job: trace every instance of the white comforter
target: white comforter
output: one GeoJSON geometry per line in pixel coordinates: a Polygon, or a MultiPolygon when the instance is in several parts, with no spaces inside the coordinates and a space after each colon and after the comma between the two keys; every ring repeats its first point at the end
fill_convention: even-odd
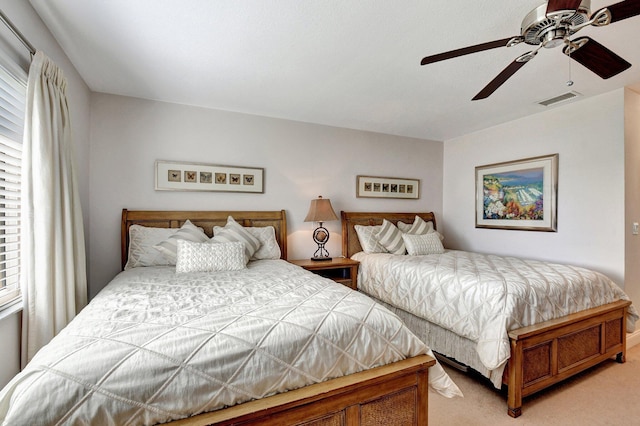
{"type": "MultiPolygon", "coordinates": [[[[613,282],[602,274],[579,267],[514,258],[451,250],[441,254],[422,256],[406,256],[357,253],[352,258],[361,261],[357,286],[367,294],[452,331],[477,343],[477,351],[481,361],[490,371],[502,366],[510,356],[508,331],[622,299],[629,300],[625,293],[613,282]]],[[[632,332],[638,317],[635,308],[630,306],[626,329],[632,332]]]]}
{"type": "MultiPolygon", "coordinates": [[[[0,419],[4,425],[109,424],[126,425],[159,423],[217,409],[378,366],[430,351],[391,313],[367,297],[281,260],[251,261],[246,271],[176,274],[172,267],[136,268],[119,274],[68,326],[34,357],[25,370],[13,379],[0,393],[0,419]]],[[[430,383],[448,397],[460,392],[440,366],[430,368],[430,383]]]]}

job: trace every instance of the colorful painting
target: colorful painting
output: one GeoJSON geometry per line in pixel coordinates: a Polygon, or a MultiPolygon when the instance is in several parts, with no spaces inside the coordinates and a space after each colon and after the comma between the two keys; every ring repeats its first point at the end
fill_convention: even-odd
{"type": "Polygon", "coordinates": [[[483,213],[484,219],[531,220],[544,220],[543,199],[543,168],[536,168],[502,173],[483,175],[484,207],[483,213]]]}
{"type": "Polygon", "coordinates": [[[559,155],[540,157],[476,167],[476,227],[483,228],[518,229],[525,230],[556,231],[557,160],[559,155]]]}

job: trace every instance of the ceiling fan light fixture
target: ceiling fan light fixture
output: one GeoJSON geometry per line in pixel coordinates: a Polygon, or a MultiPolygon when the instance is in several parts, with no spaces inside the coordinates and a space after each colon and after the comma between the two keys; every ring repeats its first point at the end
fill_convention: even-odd
{"type": "Polygon", "coordinates": [[[564,35],[560,36],[553,33],[561,30],[567,35],[573,34],[571,27],[577,27],[589,21],[590,5],[590,0],[583,0],[578,9],[571,12],[571,14],[563,19],[558,19],[550,18],[547,14],[546,4],[542,4],[528,13],[523,20],[521,26],[521,34],[527,44],[535,45],[539,45],[548,41],[549,33],[552,33],[551,39],[559,37],[564,37],[564,35]]]}
{"type": "Polygon", "coordinates": [[[542,43],[544,47],[548,49],[557,47],[565,43],[565,38],[568,34],[568,31],[564,28],[556,28],[548,31],[543,35],[543,39],[542,43]]]}

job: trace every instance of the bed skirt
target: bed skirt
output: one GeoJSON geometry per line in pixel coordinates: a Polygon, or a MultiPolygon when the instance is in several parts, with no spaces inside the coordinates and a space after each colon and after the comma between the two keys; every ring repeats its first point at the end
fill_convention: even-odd
{"type": "Polygon", "coordinates": [[[503,382],[503,373],[507,363],[504,364],[497,369],[491,370],[487,369],[481,362],[476,350],[476,343],[428,321],[403,310],[388,304],[372,296],[367,295],[397,315],[416,336],[435,352],[454,359],[458,362],[463,364],[471,368],[490,380],[495,388],[501,389],[503,382]]]}

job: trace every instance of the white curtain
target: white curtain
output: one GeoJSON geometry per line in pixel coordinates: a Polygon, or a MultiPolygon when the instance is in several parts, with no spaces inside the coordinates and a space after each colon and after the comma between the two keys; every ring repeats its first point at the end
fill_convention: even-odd
{"type": "Polygon", "coordinates": [[[23,152],[21,247],[21,285],[24,303],[22,333],[22,366],[26,365],[40,348],[48,343],[87,303],[85,251],[82,215],[74,167],[74,158],[70,119],[66,95],[66,81],[61,70],[39,50],[34,56],[29,70],[23,152]]]}

